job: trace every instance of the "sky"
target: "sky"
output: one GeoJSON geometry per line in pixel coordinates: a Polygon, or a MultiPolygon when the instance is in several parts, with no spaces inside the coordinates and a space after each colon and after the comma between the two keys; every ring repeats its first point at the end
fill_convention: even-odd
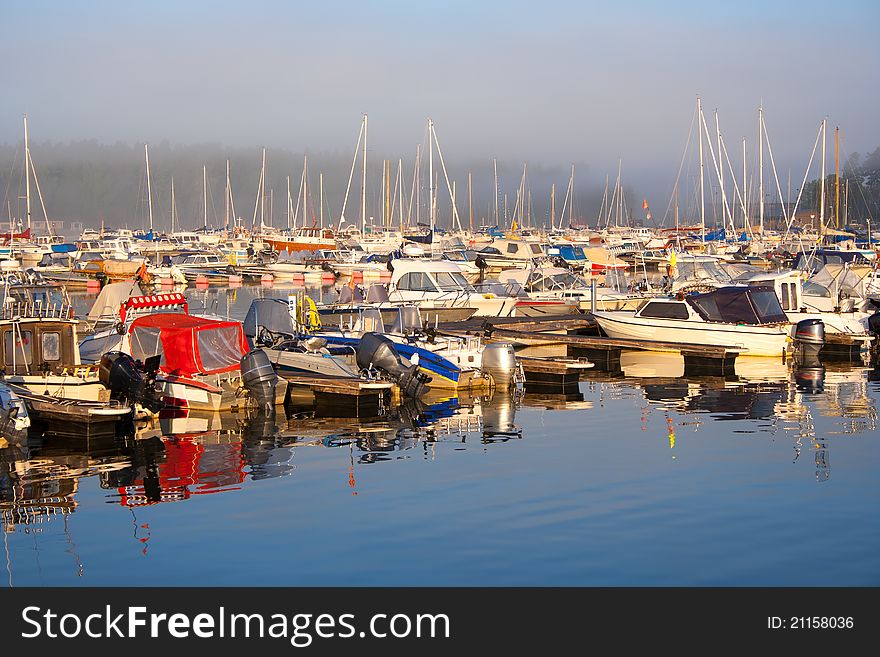
{"type": "Polygon", "coordinates": [[[687,140],[698,96],[713,132],[715,110],[735,168],[741,166],[742,138],[746,136],[750,162],[757,148],[757,106],[762,105],[776,164],[796,179],[803,175],[821,120],[828,118],[830,136],[839,125],[842,153],[871,151],[880,145],[880,68],[880,4],[876,0],[692,2],[513,0],[501,2],[322,1],[308,2],[208,0],[135,2],[1,0],[0,5],[0,56],[3,60],[0,144],[20,141],[22,116],[28,114],[32,141],[213,143],[317,152],[354,152],[363,113],[369,116],[369,150],[384,157],[413,159],[416,145],[425,142],[425,122],[432,117],[446,163],[484,162],[488,172],[492,158],[564,169],[577,162],[579,184],[601,185],[621,167],[623,180],[639,194],[667,203],[687,140]]]}

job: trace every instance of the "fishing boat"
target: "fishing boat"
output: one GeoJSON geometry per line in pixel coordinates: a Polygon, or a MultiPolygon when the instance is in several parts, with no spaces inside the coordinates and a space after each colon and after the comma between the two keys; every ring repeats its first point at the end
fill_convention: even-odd
{"type": "Polygon", "coordinates": [[[609,337],[659,342],[713,346],[736,347],[742,350],[742,355],[755,356],[783,356],[791,343],[791,322],[783,310],[773,289],[766,286],[725,286],[704,293],[647,299],[636,311],[595,311],[593,315],[602,331],[609,337]]]}

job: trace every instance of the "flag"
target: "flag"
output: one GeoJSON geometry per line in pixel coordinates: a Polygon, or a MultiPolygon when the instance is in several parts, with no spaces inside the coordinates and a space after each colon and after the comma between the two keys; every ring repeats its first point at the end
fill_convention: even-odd
{"type": "Polygon", "coordinates": [[[649,206],[647,199],[645,199],[647,198],[643,199],[643,209],[646,210],[650,207],[649,206]]]}
{"type": "Polygon", "coordinates": [[[674,249],[672,249],[670,253],[669,259],[669,263],[671,267],[675,268],[677,262],[676,253],[674,249]]]}

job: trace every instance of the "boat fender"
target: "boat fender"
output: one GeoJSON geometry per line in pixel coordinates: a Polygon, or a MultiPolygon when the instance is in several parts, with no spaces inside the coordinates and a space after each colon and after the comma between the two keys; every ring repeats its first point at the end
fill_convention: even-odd
{"type": "Polygon", "coordinates": [[[117,322],[115,326],[115,329],[118,334],[123,335],[125,332],[125,326],[123,322],[117,322]]]}

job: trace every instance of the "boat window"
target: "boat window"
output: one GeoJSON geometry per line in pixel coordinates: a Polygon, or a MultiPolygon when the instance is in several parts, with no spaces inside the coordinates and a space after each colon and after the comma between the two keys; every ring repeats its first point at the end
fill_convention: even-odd
{"type": "Polygon", "coordinates": [[[57,361],[61,360],[60,338],[60,333],[56,332],[47,332],[42,334],[41,339],[41,353],[44,361],[57,361]]]}
{"type": "Polygon", "coordinates": [[[829,289],[810,280],[803,282],[803,293],[805,296],[818,297],[825,297],[830,298],[831,294],[829,289]]]}
{"type": "Polygon", "coordinates": [[[688,319],[689,315],[687,308],[684,304],[680,303],[660,302],[649,302],[640,312],[640,317],[676,319],[688,319]]]}
{"type": "Polygon", "coordinates": [[[4,336],[5,358],[5,364],[10,365],[24,362],[29,365],[33,362],[32,345],[32,332],[30,331],[13,329],[5,332],[4,336]]]}
{"type": "Polygon", "coordinates": [[[428,291],[432,292],[437,291],[429,276],[424,272],[410,272],[402,277],[398,285],[398,289],[416,291],[428,291]]]}
{"type": "Polygon", "coordinates": [[[789,287],[787,283],[783,283],[780,287],[781,287],[781,303],[783,310],[791,310],[790,304],[789,295],[789,287]]]}
{"type": "Polygon", "coordinates": [[[763,323],[782,322],[789,321],[780,305],[779,300],[773,289],[768,287],[761,289],[752,289],[748,295],[754,305],[759,321],[763,323]]]}
{"type": "Polygon", "coordinates": [[[531,247],[531,251],[533,255],[543,255],[543,251],[540,245],[538,244],[533,243],[529,246],[531,247]]]}
{"type": "Polygon", "coordinates": [[[457,272],[435,272],[434,274],[438,286],[441,291],[456,291],[465,290],[470,287],[468,283],[461,273],[457,272]]]}
{"type": "Polygon", "coordinates": [[[518,248],[517,244],[513,243],[509,243],[507,246],[507,253],[509,254],[513,254],[517,253],[518,249],[518,248]]]}

